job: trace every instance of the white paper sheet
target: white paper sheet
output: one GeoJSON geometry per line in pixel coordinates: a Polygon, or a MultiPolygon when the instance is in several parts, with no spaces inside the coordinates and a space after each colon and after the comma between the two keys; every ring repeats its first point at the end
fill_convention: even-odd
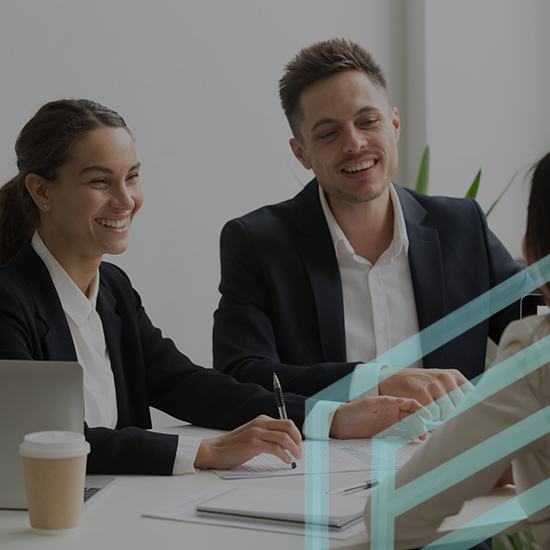
{"type": "MultiPolygon", "coordinates": [[[[306,473],[306,460],[312,461],[310,471],[317,473],[335,473],[361,471],[372,471],[372,440],[332,440],[328,441],[329,451],[328,470],[324,467],[315,441],[310,445],[307,441],[302,444],[303,458],[296,461],[297,467],[293,469],[282,461],[276,456],[264,453],[250,460],[237,468],[229,470],[215,470],[215,473],[224,479],[233,479],[297,475],[302,475],[306,473]]],[[[395,468],[400,469],[411,456],[402,451],[397,451],[395,458],[395,468]]]]}
{"type": "MultiPolygon", "coordinates": [[[[176,521],[207,524],[256,530],[291,534],[305,536],[305,526],[292,524],[284,522],[266,522],[255,519],[232,519],[214,518],[198,516],[194,510],[195,506],[202,501],[213,498],[228,491],[233,485],[225,483],[218,483],[202,492],[186,497],[147,513],[142,514],[143,517],[162,519],[176,521]]],[[[356,536],[365,531],[364,521],[360,521],[347,528],[337,531],[328,531],[328,538],[338,540],[347,540],[356,536]]],[[[365,502],[368,493],[365,491],[365,502]]]]}

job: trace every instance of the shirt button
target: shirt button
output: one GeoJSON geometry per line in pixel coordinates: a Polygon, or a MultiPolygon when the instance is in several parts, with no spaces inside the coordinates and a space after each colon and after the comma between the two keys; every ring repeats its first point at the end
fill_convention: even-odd
{"type": "Polygon", "coordinates": [[[383,334],[385,331],[384,327],[378,327],[378,332],[381,334],[383,334]]]}
{"type": "Polygon", "coordinates": [[[104,395],[102,396],[106,395],[106,391],[105,387],[101,387],[100,390],[101,395],[104,395]]]}

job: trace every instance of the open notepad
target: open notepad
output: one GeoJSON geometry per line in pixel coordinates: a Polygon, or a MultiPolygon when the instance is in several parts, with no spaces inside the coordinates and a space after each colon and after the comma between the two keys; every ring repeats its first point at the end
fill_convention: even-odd
{"type": "MultiPolygon", "coordinates": [[[[210,517],[247,519],[266,521],[286,522],[304,524],[306,520],[305,500],[303,491],[298,491],[241,486],[233,486],[224,492],[201,502],[195,506],[195,512],[199,515],[210,517]]],[[[366,500],[348,496],[334,495],[329,498],[328,525],[330,529],[343,529],[361,520],[366,500]]],[[[307,517],[308,523],[326,523],[326,517],[317,512],[317,517],[311,510],[307,517]]]]}

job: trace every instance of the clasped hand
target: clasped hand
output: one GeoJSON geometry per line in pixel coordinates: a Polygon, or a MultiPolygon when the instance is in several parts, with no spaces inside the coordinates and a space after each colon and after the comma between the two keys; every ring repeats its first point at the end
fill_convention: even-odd
{"type": "Polygon", "coordinates": [[[435,421],[445,421],[455,409],[465,398],[466,394],[476,389],[457,369],[431,369],[409,368],[399,370],[387,367],[381,371],[381,379],[379,383],[379,394],[415,399],[430,413],[431,417],[425,419],[435,421]]]}

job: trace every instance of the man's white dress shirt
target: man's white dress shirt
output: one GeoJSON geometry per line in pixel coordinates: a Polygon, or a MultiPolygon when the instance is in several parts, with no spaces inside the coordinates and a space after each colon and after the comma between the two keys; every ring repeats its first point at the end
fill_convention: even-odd
{"type": "MultiPolygon", "coordinates": [[[[403,211],[393,184],[389,184],[390,196],[393,208],[394,220],[393,240],[374,265],[364,258],[356,254],[348,239],[334,217],[321,187],[319,186],[320,199],[334,245],[342,282],[347,360],[367,363],[385,353],[385,362],[372,364],[365,367],[359,366],[353,377],[361,370],[361,387],[373,386],[368,392],[359,391],[349,397],[377,395],[377,386],[380,370],[387,364],[391,365],[391,350],[406,339],[418,333],[418,323],[415,299],[408,258],[409,241],[403,211]]],[[[422,368],[422,358],[408,366],[422,368]]]]}

